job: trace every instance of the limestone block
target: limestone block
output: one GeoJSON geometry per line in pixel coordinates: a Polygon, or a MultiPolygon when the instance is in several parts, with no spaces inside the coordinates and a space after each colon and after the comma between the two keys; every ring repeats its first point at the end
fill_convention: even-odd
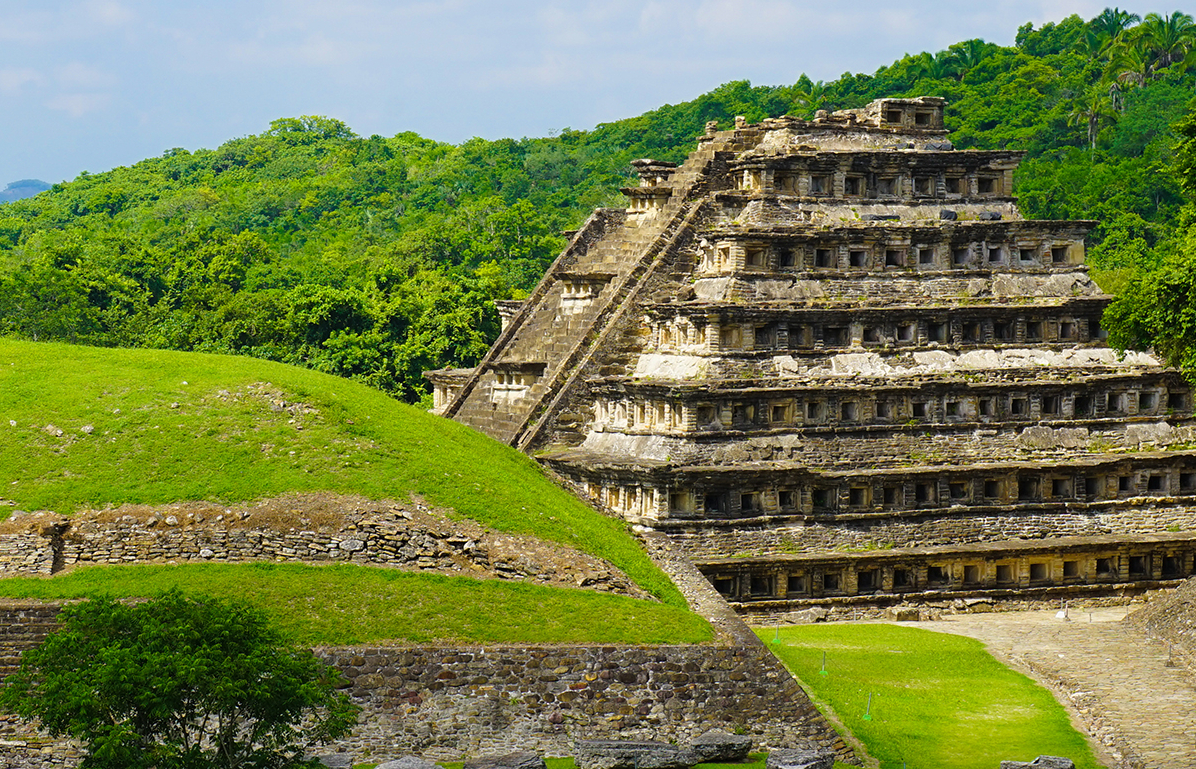
{"type": "Polygon", "coordinates": [[[1045,756],[1039,756],[1031,762],[1009,761],[1002,761],[1000,765],[1000,769],[1075,769],[1075,765],[1073,761],[1065,757],[1045,756]]]}
{"type": "Polygon", "coordinates": [[[1165,445],[1176,441],[1175,431],[1172,426],[1163,421],[1157,423],[1139,423],[1127,425],[1125,432],[1125,442],[1130,445],[1152,443],[1165,445]]]}
{"type": "Polygon", "coordinates": [[[597,740],[578,740],[576,744],[575,759],[578,769],[683,769],[691,765],[686,754],[675,746],[663,743],[647,741],[597,740]]]}
{"type": "Polygon", "coordinates": [[[1069,448],[1081,448],[1087,445],[1089,437],[1089,432],[1087,428],[1053,428],[1042,426],[1032,426],[1024,429],[1018,436],[1016,440],[1019,446],[1036,449],[1069,448]]]}
{"type": "Polygon", "coordinates": [[[545,769],[545,762],[539,755],[531,751],[519,751],[500,756],[487,756],[465,761],[462,769],[545,769]]]}
{"type": "Polygon", "coordinates": [[[416,756],[408,755],[397,759],[378,764],[376,769],[440,769],[437,764],[416,756]]]}
{"type": "Polygon", "coordinates": [[[736,735],[720,730],[711,730],[697,737],[686,747],[686,751],[691,754],[690,763],[706,763],[713,762],[722,763],[742,761],[747,758],[752,746],[752,738],[746,735],[736,735]]]}
{"type": "Polygon", "coordinates": [[[834,754],[826,751],[803,749],[797,750],[784,749],[772,751],[769,755],[766,764],[766,769],[833,769],[834,761],[834,754]]]}

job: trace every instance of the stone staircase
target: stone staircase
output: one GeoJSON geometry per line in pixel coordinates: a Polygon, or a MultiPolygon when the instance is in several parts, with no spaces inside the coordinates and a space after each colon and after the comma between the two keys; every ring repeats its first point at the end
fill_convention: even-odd
{"type": "Polygon", "coordinates": [[[676,170],[667,184],[674,191],[666,204],[648,221],[634,221],[620,212],[600,212],[591,217],[547,273],[547,277],[514,318],[451,404],[445,410],[444,415],[470,425],[511,445],[527,446],[530,427],[543,417],[546,403],[562,389],[563,382],[571,377],[588,340],[607,331],[629,294],[635,291],[651,267],[652,258],[662,251],[690,210],[693,200],[702,196],[711,177],[710,167],[727,156],[726,149],[711,141],[676,170]],[[517,401],[497,405],[493,396],[497,369],[522,366],[542,365],[543,371],[517,401]],[[586,308],[576,313],[565,313],[563,298],[570,275],[602,275],[610,278],[586,308]]]}

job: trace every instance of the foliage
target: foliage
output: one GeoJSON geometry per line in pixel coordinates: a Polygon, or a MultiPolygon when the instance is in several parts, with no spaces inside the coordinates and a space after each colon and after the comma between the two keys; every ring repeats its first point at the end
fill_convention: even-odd
{"type": "MultiPolygon", "coordinates": [[[[753,122],[769,116],[858,107],[878,97],[940,95],[950,100],[946,123],[958,148],[1025,150],[1027,157],[1016,183],[1027,216],[1144,222],[1134,262],[1150,266],[1175,249],[1172,236],[1181,202],[1170,164],[1176,137],[1170,125],[1182,116],[1194,84],[1196,27],[1185,13],[1135,15],[1113,7],[1087,22],[1075,15],[1040,27],[1022,25],[1011,48],[973,39],[904,58],[869,74],[846,74],[831,82],[814,82],[803,74],[790,86],[757,86],[735,80],[695,99],[582,131],[565,128],[557,136],[444,144],[410,133],[362,138],[338,120],[313,116],[277,119],[261,134],[231,140],[213,150],[175,149],[128,167],[79,177],[26,200],[0,205],[0,334],[92,344],[242,354],[299,365],[359,380],[413,403],[427,395],[423,369],[475,365],[499,331],[493,301],[528,293],[565,243],[559,231],[577,228],[594,207],[621,204],[617,189],[631,183],[630,159],[683,160],[709,120],[725,126],[738,114],[753,122]]],[[[1106,231],[1097,230],[1091,245],[1099,250],[1106,231]]],[[[1123,263],[1109,246],[1100,258],[1123,263]]]]}
{"type": "Polygon", "coordinates": [[[1196,133],[1196,108],[1175,125],[1179,138],[1175,151],[1173,166],[1179,185],[1189,202],[1178,211],[1160,260],[1146,265],[1141,264],[1144,245],[1151,237],[1148,228],[1135,222],[1113,231],[1111,241],[1122,243],[1118,254],[1130,270],[1121,280],[1122,288],[1116,300],[1106,311],[1104,319],[1111,343],[1121,349],[1152,349],[1168,363],[1184,372],[1189,379],[1196,381],[1196,228],[1196,133]]]}
{"type": "Polygon", "coordinates": [[[1094,769],[1097,764],[1085,739],[1071,726],[1067,713],[1043,687],[996,661],[978,640],[894,625],[861,625],[833,624],[758,630],[761,637],[818,701],[828,704],[882,767],[946,767],[986,769],[1012,759],[1029,761],[1039,755],[1067,756],[1083,769],[1094,769]],[[819,675],[825,651],[827,675],[819,675]],[[781,643],[770,643],[777,634],[781,643]]]}
{"type": "Polygon", "coordinates": [[[467,427],[405,405],[368,386],[307,370],[248,358],[152,350],[109,349],[0,340],[0,492],[22,510],[51,509],[67,514],[85,505],[162,504],[184,500],[245,501],[304,491],[329,491],[383,499],[418,495],[432,504],[501,531],[526,534],[572,546],[613,563],[639,585],[671,605],[685,606],[683,597],[641,549],[623,522],[601,515],[549,480],[533,460],[467,427]]]}
{"type": "Polygon", "coordinates": [[[65,608],[60,616],[62,626],[39,646],[22,654],[20,670],[8,678],[0,696],[0,705],[26,718],[37,718],[53,735],[74,737],[84,743],[87,754],[80,766],[90,769],[181,769],[213,767],[270,769],[313,765],[303,759],[305,747],[345,736],[356,721],[357,707],[335,689],[339,675],[307,650],[289,645],[259,611],[243,603],[184,596],[175,590],[136,605],[99,597],[65,608]]]}

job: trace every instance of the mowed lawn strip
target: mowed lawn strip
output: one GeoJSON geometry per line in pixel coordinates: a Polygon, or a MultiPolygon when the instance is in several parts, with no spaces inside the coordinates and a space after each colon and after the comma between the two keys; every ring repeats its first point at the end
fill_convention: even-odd
{"type": "Polygon", "coordinates": [[[471,429],[404,404],[362,384],[313,371],[250,358],[164,351],[97,348],[0,339],[0,498],[24,510],[48,509],[67,514],[83,507],[133,503],[160,504],[190,500],[240,502],[305,491],[332,491],[382,499],[415,494],[497,530],[528,534],[569,545],[612,562],[645,589],[672,605],[685,606],[682,596],[637,544],[624,523],[599,514],[550,481],[532,459],[471,429]]]}
{"type": "Polygon", "coordinates": [[[310,646],[372,644],[386,641],[484,643],[615,643],[624,644],[695,643],[711,640],[710,625],[691,612],[661,603],[587,590],[542,586],[519,582],[433,575],[346,564],[322,566],[264,563],[242,564],[121,565],[84,567],[50,578],[11,578],[0,580],[0,597],[56,600],[102,595],[117,597],[149,597],[175,587],[187,593],[242,599],[263,608],[295,641],[310,646]]]}
{"type": "Polygon", "coordinates": [[[822,624],[781,628],[778,644],[775,629],[759,629],[758,634],[819,701],[829,705],[884,769],[939,769],[993,769],[1003,760],[1029,761],[1041,754],[1070,757],[1079,769],[1099,767],[1085,739],[1071,726],[1066,712],[1045,688],[997,661],[975,639],[912,628],[880,624],[822,624]],[[827,675],[820,674],[825,651],[827,675]]]}

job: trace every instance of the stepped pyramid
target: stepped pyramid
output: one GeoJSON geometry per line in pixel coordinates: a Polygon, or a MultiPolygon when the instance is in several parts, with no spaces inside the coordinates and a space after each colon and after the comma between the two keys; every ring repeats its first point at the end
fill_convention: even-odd
{"type": "Polygon", "coordinates": [[[666,532],[739,610],[776,612],[814,603],[832,607],[875,606],[916,597],[1035,596],[1045,599],[1143,589],[1192,575],[1196,550],[1196,441],[1190,385],[1147,353],[1120,354],[1106,346],[1099,320],[1110,299],[1089,279],[1083,242],[1094,221],[1026,221],[1011,192],[1021,152],[954,150],[943,127],[944,99],[881,99],[859,110],[818,114],[811,122],[783,117],[719,132],[712,123],[684,165],[636,160],[641,185],[626,190],[628,209],[595,211],[525,303],[504,307],[504,331],[477,369],[428,372],[436,388],[436,410],[534,455],[595,503],[641,526],[666,532]]]}

